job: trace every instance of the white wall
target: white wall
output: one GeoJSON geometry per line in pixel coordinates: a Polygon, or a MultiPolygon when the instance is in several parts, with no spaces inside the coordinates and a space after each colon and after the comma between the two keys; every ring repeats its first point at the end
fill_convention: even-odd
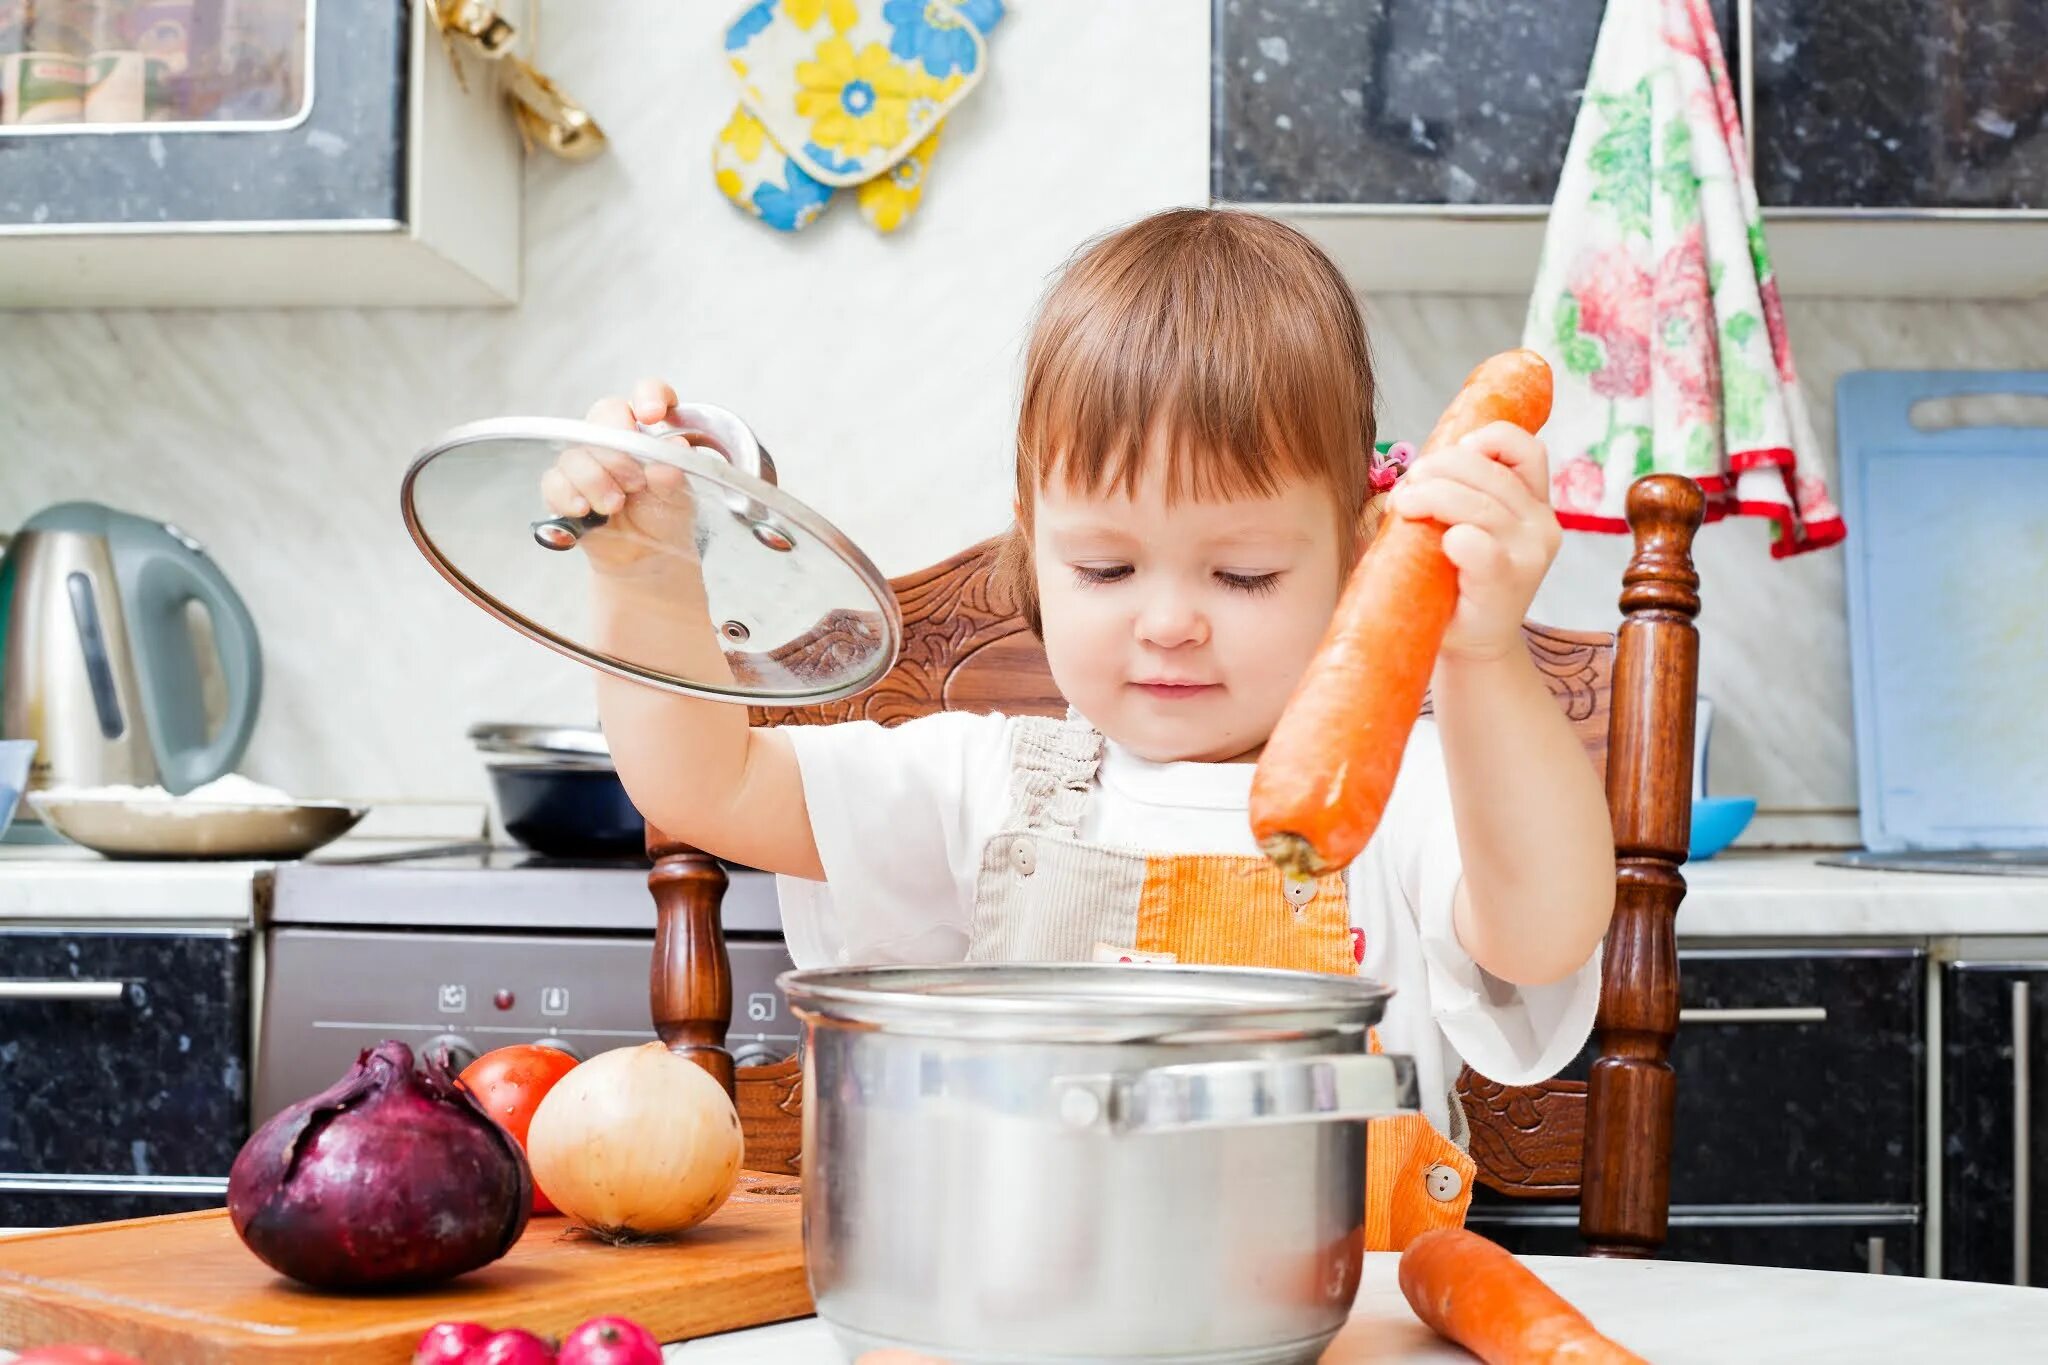
{"type": "Polygon", "coordinates": [[[838,523],[889,572],[909,571],[1005,524],[1016,349],[1044,280],[1087,236],[1158,208],[1207,198],[1207,9],[1184,0],[1024,0],[995,32],[988,77],[952,118],[920,216],[892,238],[872,233],[848,199],[803,234],[783,236],[732,209],[711,184],[710,148],[734,101],[718,41],[733,5],[666,0],[546,1],[540,64],[593,109],[613,141],[603,159],[578,167],[536,158],[528,170],[525,301],[517,311],[389,311],[0,313],[0,527],[64,498],[91,497],[181,524],[204,541],[247,599],[264,635],[269,691],[246,771],[309,794],[428,797],[481,795],[483,777],[462,733],[477,718],[591,720],[590,678],[456,598],[412,548],[397,514],[398,477],[416,449],[453,423],[514,412],[580,416],[593,399],[651,373],[747,416],[776,456],[783,482],[838,523]]]}
{"type": "MultiPolygon", "coordinates": [[[[91,496],[180,523],[203,537],[248,598],[266,639],[270,693],[247,771],[306,793],[422,798],[481,795],[482,774],[461,733],[474,719],[589,719],[589,679],[460,602],[409,546],[396,513],[397,478],[414,449],[453,422],[513,412],[579,415],[593,397],[653,372],[748,416],[775,453],[786,483],[849,532],[891,574],[926,564],[1003,524],[1017,349],[1044,277],[1086,236],[1155,208],[1206,199],[1208,146],[1207,6],[1192,0],[1019,0],[994,39],[990,78],[955,117],[921,217],[895,239],[875,237],[846,202],[794,239],[739,216],[710,185],[708,150],[732,100],[716,56],[727,5],[621,0],[599,6],[545,0],[543,66],[589,102],[615,140],[605,159],[576,168],[535,160],[528,179],[526,301],[516,312],[0,313],[0,527],[61,498],[91,496]]],[[[1771,562],[1760,525],[1725,523],[1702,534],[1704,689],[1718,702],[1714,785],[1790,809],[1844,809],[1855,796],[1840,550],[1771,562]]],[[[1790,325],[1825,450],[1832,451],[1832,383],[1844,370],[1875,366],[2007,368],[2048,363],[2048,303],[1966,304],[1801,301],[1793,280],[1790,325]]],[[[1384,431],[1420,433],[1476,357],[1519,341],[1522,299],[1388,296],[1366,301],[1380,367],[1384,431]]],[[[1618,537],[1571,536],[1538,610],[1560,624],[1611,626],[1626,543],[1618,537]]]]}

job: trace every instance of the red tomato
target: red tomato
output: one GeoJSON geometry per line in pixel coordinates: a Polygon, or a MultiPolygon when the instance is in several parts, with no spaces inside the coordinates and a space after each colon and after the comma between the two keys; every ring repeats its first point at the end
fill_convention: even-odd
{"type": "MultiPolygon", "coordinates": [[[[462,1071],[459,1079],[524,1149],[533,1114],[546,1093],[578,1063],[562,1049],[534,1044],[520,1044],[497,1049],[478,1058],[462,1071]]],[[[557,1208],[535,1184],[534,1213],[555,1213],[557,1208]]]]}
{"type": "Polygon", "coordinates": [[[16,1365],[143,1365],[134,1358],[100,1346],[66,1344],[34,1348],[15,1357],[16,1365]]]}

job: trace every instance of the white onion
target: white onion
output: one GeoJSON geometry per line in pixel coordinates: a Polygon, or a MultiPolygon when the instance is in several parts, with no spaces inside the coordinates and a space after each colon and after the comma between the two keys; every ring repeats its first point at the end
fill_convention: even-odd
{"type": "Polygon", "coordinates": [[[604,1052],[576,1066],[550,1089],[534,1112],[526,1150],[536,1180],[566,1217],[606,1240],[620,1241],[668,1237],[697,1225],[720,1207],[737,1183],[743,1155],[743,1139],[736,1110],[722,1086],[698,1066],[656,1042],[604,1052]]]}

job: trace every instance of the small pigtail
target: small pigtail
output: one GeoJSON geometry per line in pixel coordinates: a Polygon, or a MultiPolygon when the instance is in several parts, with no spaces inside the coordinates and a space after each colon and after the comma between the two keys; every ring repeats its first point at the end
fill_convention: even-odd
{"type": "Polygon", "coordinates": [[[1358,529],[1358,548],[1361,553],[1372,543],[1387,514],[1387,502],[1391,492],[1408,468],[1414,456],[1414,447],[1408,442],[1396,442],[1384,451],[1374,448],[1369,461],[1368,494],[1360,515],[1358,529]]]}

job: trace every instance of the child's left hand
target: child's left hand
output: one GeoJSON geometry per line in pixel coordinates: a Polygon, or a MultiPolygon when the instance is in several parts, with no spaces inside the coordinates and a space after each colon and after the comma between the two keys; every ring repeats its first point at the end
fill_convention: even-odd
{"type": "Polygon", "coordinates": [[[1500,658],[1521,647],[1521,626],[1537,588],[1558,551],[1562,533],[1548,498],[1547,450],[1542,441],[1508,422],[1495,422],[1455,445],[1416,460],[1389,496],[1389,510],[1403,517],[1438,520],[1447,527],[1442,544],[1446,556],[1459,571],[1459,600],[1441,649],[1444,657],[1483,660],[1500,658]]]}

